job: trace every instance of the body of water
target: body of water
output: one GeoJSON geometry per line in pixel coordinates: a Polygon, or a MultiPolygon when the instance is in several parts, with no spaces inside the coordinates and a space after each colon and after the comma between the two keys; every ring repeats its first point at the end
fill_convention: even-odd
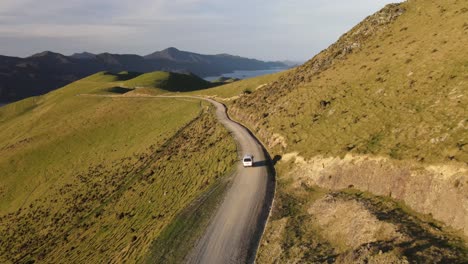
{"type": "Polygon", "coordinates": [[[271,74],[287,70],[286,68],[276,68],[274,69],[263,70],[243,71],[235,71],[231,73],[226,73],[219,76],[215,76],[205,77],[204,79],[208,81],[212,81],[217,79],[221,77],[227,77],[232,78],[245,79],[263,75],[271,74]]]}

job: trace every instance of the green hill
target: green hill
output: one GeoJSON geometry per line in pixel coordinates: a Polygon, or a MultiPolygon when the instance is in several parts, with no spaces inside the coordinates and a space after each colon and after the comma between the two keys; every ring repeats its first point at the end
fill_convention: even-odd
{"type": "Polygon", "coordinates": [[[388,6],[366,19],[341,37],[338,41],[303,65],[285,73],[247,80],[203,91],[203,94],[224,98],[229,105],[231,116],[247,125],[263,141],[273,157],[277,159],[278,184],[274,207],[257,259],[258,263],[315,262],[361,263],[367,261],[381,263],[403,263],[407,261],[417,263],[463,263],[468,261],[466,245],[468,205],[468,132],[467,127],[468,99],[468,54],[465,47],[468,42],[467,7],[465,2],[456,0],[438,2],[418,0],[388,6]]]}
{"type": "Polygon", "coordinates": [[[124,71],[118,73],[114,73],[106,71],[102,71],[102,72],[97,73],[82,79],[82,81],[99,82],[109,82],[126,81],[137,77],[143,74],[141,73],[140,73],[124,71]]]}
{"type": "MultiPolygon", "coordinates": [[[[216,121],[210,105],[196,100],[117,97],[103,97],[104,93],[115,96],[112,91],[122,82],[134,78],[138,74],[126,73],[112,74],[103,72],[81,80],[43,96],[26,99],[0,108],[0,263],[31,263],[35,261],[45,263],[96,263],[104,260],[118,262],[135,262],[150,254],[150,246],[178,215],[198,197],[220,184],[220,180],[232,167],[237,156],[236,147],[228,132],[216,121]]],[[[176,89],[177,82],[169,81],[167,88],[176,89]]],[[[190,239],[185,239],[185,246],[190,247],[190,239]]],[[[137,80],[150,80],[146,76],[137,80]]]]}
{"type": "Polygon", "coordinates": [[[146,88],[157,88],[165,91],[176,92],[184,92],[197,90],[209,88],[214,86],[213,84],[202,79],[195,75],[191,74],[186,74],[167,72],[159,71],[143,74],[137,77],[127,81],[122,84],[126,87],[130,87],[135,88],[135,87],[146,88]]]}

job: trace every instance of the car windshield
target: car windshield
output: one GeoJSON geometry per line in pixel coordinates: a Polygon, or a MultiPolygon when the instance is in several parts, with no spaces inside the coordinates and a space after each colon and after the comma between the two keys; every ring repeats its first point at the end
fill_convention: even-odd
{"type": "Polygon", "coordinates": [[[251,162],[251,159],[249,158],[244,158],[244,161],[247,162],[251,162]]]}

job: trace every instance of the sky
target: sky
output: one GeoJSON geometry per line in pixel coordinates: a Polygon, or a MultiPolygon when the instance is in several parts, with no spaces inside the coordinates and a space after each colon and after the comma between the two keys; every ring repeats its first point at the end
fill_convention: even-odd
{"type": "Polygon", "coordinates": [[[205,54],[215,54],[226,53],[265,60],[282,60],[305,61],[337,40],[340,36],[362,20],[394,0],[244,0],[230,1],[208,0],[48,0],[0,0],[0,54],[4,55],[24,57],[46,50],[50,50],[67,55],[84,51],[95,53],[109,52],[113,53],[145,55],[169,47],[205,54]]]}

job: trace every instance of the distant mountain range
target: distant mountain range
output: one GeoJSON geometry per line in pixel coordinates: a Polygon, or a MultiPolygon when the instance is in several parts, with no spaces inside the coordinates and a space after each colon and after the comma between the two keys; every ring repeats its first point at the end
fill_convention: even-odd
{"type": "Polygon", "coordinates": [[[219,75],[237,70],[261,70],[281,67],[285,68],[289,66],[282,62],[266,62],[227,54],[205,55],[183,51],[181,51],[173,47],[144,56],[128,54],[123,55],[106,53],[94,54],[86,52],[78,53],[68,56],[48,51],[36,54],[26,58],[0,56],[0,102],[10,102],[37,95],[43,94],[63,86],[84,77],[100,71],[111,71],[115,72],[130,71],[145,73],[160,70],[178,72],[190,72],[202,77],[219,75]]]}

